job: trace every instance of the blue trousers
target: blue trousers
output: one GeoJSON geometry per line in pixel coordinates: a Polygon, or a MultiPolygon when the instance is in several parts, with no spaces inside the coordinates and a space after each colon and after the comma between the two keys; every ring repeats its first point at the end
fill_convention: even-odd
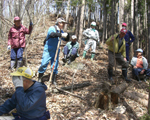
{"type": "MultiPolygon", "coordinates": [[[[64,48],[64,53],[63,51],[64,55],[68,55],[70,52],[70,51],[66,45],[64,48]]],[[[77,55],[77,49],[76,48],[72,48],[70,56],[71,55],[77,55]]]]}
{"type": "Polygon", "coordinates": [[[129,60],[129,52],[130,46],[126,46],[126,58],[128,62],[129,60]]]}
{"type": "Polygon", "coordinates": [[[16,58],[21,61],[22,61],[23,57],[23,54],[24,48],[13,48],[15,49],[11,49],[11,60],[14,61],[16,60],[16,58]]]}
{"type": "MultiPolygon", "coordinates": [[[[136,68],[135,70],[135,67],[132,71],[133,75],[138,76],[143,69],[141,68],[136,68]]],[[[145,70],[144,74],[147,74],[145,75],[150,77],[150,69],[146,69],[148,70],[145,70]]]]}
{"type": "MultiPolygon", "coordinates": [[[[38,72],[40,73],[44,73],[45,72],[50,61],[51,61],[51,69],[53,67],[54,59],[56,51],[53,51],[49,49],[45,48],[44,49],[42,59],[41,66],[39,68],[38,72]]],[[[58,70],[57,67],[58,69],[59,58],[59,54],[60,50],[59,49],[57,56],[54,69],[54,74],[58,74],[58,70]]]]}

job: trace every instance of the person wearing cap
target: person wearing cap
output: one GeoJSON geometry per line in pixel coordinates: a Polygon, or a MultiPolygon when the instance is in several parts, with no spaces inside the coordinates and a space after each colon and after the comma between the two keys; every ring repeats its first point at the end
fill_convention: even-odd
{"type": "Polygon", "coordinates": [[[111,80],[113,80],[112,75],[113,77],[113,71],[114,61],[115,63],[114,58],[115,57],[115,59],[122,67],[122,74],[125,80],[128,82],[130,81],[127,77],[127,69],[129,64],[126,59],[126,47],[124,37],[127,32],[127,30],[123,28],[122,28],[119,34],[115,34],[110,37],[106,42],[106,43],[108,46],[108,71],[109,80],[113,81],[111,80]],[[114,55],[115,52],[115,56],[114,55]]]}
{"type": "Polygon", "coordinates": [[[79,56],[78,52],[79,46],[79,42],[78,44],[76,35],[72,35],[71,40],[71,41],[66,44],[64,48],[63,47],[64,58],[62,59],[65,64],[67,61],[67,59],[69,59],[68,64],[70,64],[74,59],[75,61],[75,58],[79,56]]]}
{"type": "Polygon", "coordinates": [[[86,53],[90,48],[91,47],[92,48],[91,55],[91,60],[93,60],[95,55],[96,46],[96,42],[100,43],[98,42],[100,42],[99,35],[98,31],[95,29],[96,25],[96,22],[92,22],[91,25],[91,27],[83,31],[83,35],[87,38],[87,42],[84,49],[83,53],[83,57],[81,58],[85,58],[86,54],[86,53]]]}
{"type": "MultiPolygon", "coordinates": [[[[39,82],[43,82],[45,81],[41,81],[41,79],[44,74],[44,72],[45,72],[50,61],[51,61],[51,69],[52,67],[54,62],[54,58],[56,53],[58,42],[61,39],[65,41],[69,41],[69,34],[65,32],[64,33],[62,29],[64,28],[64,27],[66,23],[67,22],[63,19],[65,18],[58,18],[55,25],[50,27],[47,34],[47,38],[45,39],[47,39],[45,43],[44,48],[42,59],[41,65],[38,70],[39,74],[38,79],[39,82]]],[[[55,62],[54,72],[52,78],[52,84],[56,84],[56,74],[58,74],[58,70],[57,67],[58,69],[59,56],[60,48],[57,55],[56,64],[55,62]]]]}
{"type": "MultiPolygon", "coordinates": [[[[15,120],[46,120],[50,118],[50,114],[49,111],[46,111],[46,96],[45,91],[47,88],[47,87],[44,83],[42,84],[33,80],[32,79],[33,73],[31,69],[26,67],[21,67],[15,72],[10,74],[12,77],[12,81],[16,89],[15,93],[13,94],[11,98],[5,101],[0,107],[0,116],[4,114],[8,113],[16,107],[17,113],[13,113],[15,120]]],[[[2,118],[4,117],[0,117],[0,119],[2,118]]]]}
{"type": "Polygon", "coordinates": [[[143,50],[140,48],[136,50],[136,57],[133,57],[131,61],[131,64],[133,68],[132,71],[133,75],[135,76],[138,81],[140,81],[139,74],[146,74],[146,78],[150,77],[150,69],[148,69],[148,64],[147,59],[141,54],[143,54],[143,50]]]}
{"type": "MultiPolygon", "coordinates": [[[[131,31],[127,30],[127,32],[125,36],[124,37],[124,38],[126,42],[126,58],[128,62],[129,60],[129,55],[130,45],[135,39],[135,38],[132,33],[131,31]]],[[[122,28],[125,28],[126,30],[127,24],[126,23],[122,23],[122,28]]]]}
{"type": "Polygon", "coordinates": [[[28,29],[21,24],[21,19],[17,16],[15,17],[14,18],[14,26],[10,28],[8,36],[8,45],[7,50],[11,50],[11,61],[10,65],[12,70],[14,69],[16,62],[16,57],[17,59],[17,68],[21,67],[23,58],[23,52],[26,45],[25,38],[25,34],[30,34],[32,30],[32,25],[34,24],[30,21],[29,29],[28,29]]]}

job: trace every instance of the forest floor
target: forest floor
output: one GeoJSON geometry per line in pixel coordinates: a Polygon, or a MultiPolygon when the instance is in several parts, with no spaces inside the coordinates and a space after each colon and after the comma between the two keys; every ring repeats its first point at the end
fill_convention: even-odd
{"type": "MultiPolygon", "coordinates": [[[[55,90],[51,90],[51,93],[47,94],[47,98],[46,102],[47,104],[47,108],[51,114],[51,120],[138,120],[142,116],[147,113],[148,97],[148,82],[143,82],[145,81],[139,82],[132,79],[132,83],[128,83],[127,89],[120,95],[120,99],[118,104],[114,106],[112,110],[105,110],[98,108],[94,108],[94,102],[98,96],[101,89],[102,89],[101,84],[105,81],[109,82],[107,72],[108,58],[107,54],[108,54],[106,45],[103,46],[103,49],[97,48],[95,57],[93,62],[90,59],[90,49],[87,53],[86,59],[81,59],[84,47],[81,48],[80,52],[80,56],[70,65],[63,65],[62,59],[63,57],[62,49],[64,48],[62,44],[59,59],[59,66],[58,68],[59,72],[57,78],[58,87],[63,87],[72,86],[72,80],[74,84],[90,83],[90,85],[85,87],[75,89],[71,92],[81,97],[79,98],[63,92],[59,92],[55,90]],[[145,103],[140,102],[136,99],[132,99],[132,97],[130,97],[125,93],[132,94],[141,94],[138,98],[145,103]],[[120,106],[124,106],[125,110],[123,113],[116,112],[114,109],[120,106]],[[145,96],[141,98],[140,96],[145,96]]],[[[4,104],[2,103],[10,97],[6,97],[6,94],[12,95],[14,93],[15,89],[13,85],[11,76],[10,75],[11,72],[10,67],[10,52],[6,52],[6,43],[1,42],[0,45],[0,104],[4,104]]],[[[36,39],[28,46],[27,53],[27,58],[28,66],[33,70],[35,74],[33,80],[37,80],[38,73],[37,72],[39,67],[41,63],[41,59],[43,51],[43,39],[36,39]]],[[[117,68],[117,73],[118,79],[116,80],[116,84],[111,87],[114,88],[125,81],[121,76],[121,69],[117,68]]],[[[46,69],[45,75],[50,73],[50,65],[46,69]]],[[[44,83],[48,86],[48,81],[44,83]]],[[[131,72],[129,70],[129,75],[131,72]]]]}

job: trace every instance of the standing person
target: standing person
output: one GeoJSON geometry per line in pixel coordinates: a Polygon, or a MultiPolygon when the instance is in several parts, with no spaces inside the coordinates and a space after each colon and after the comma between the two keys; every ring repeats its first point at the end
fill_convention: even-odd
{"type": "MultiPolygon", "coordinates": [[[[16,107],[17,113],[13,113],[14,119],[15,120],[46,120],[50,118],[50,114],[49,111],[46,111],[46,95],[45,91],[47,88],[47,87],[44,83],[42,84],[33,80],[32,79],[33,73],[31,69],[26,67],[21,67],[15,72],[10,74],[12,77],[12,81],[16,89],[15,93],[13,94],[11,98],[5,101],[3,105],[0,106],[0,116],[4,114],[8,113],[16,107]]],[[[3,119],[5,118],[3,115],[0,119],[4,120],[3,119]]]]}
{"type": "Polygon", "coordinates": [[[136,54],[137,56],[132,58],[131,63],[131,64],[133,68],[132,72],[134,76],[135,76],[138,81],[140,81],[139,74],[146,74],[146,78],[150,77],[150,69],[148,69],[148,64],[147,59],[141,54],[143,54],[143,50],[139,48],[139,49],[136,50],[136,54]]]}
{"type": "Polygon", "coordinates": [[[100,42],[99,35],[98,31],[95,29],[96,25],[96,22],[92,22],[91,24],[91,28],[89,28],[84,31],[83,30],[83,34],[86,38],[87,36],[87,40],[88,39],[83,52],[83,57],[81,58],[85,58],[86,54],[86,53],[90,48],[91,47],[92,47],[92,51],[91,54],[92,52],[91,57],[91,59],[92,61],[95,55],[96,46],[96,42],[100,43],[98,42],[100,42]]]}
{"type": "Polygon", "coordinates": [[[21,24],[21,19],[17,16],[15,17],[14,18],[14,26],[11,28],[10,28],[8,36],[8,45],[7,50],[10,50],[11,48],[11,65],[10,65],[12,70],[13,70],[16,63],[15,62],[17,57],[17,68],[21,67],[23,58],[23,52],[26,45],[25,40],[25,34],[30,34],[32,30],[32,25],[34,24],[30,21],[29,29],[28,29],[21,24]]]}
{"type": "MultiPolygon", "coordinates": [[[[129,61],[129,57],[130,45],[135,39],[132,33],[130,32],[132,31],[127,30],[127,32],[125,36],[124,37],[124,38],[126,42],[126,57],[127,61],[129,61]],[[130,41],[130,39],[131,39],[131,40],[130,41]]],[[[122,24],[122,28],[126,29],[127,25],[128,24],[124,23],[122,24]]]]}
{"type": "MultiPolygon", "coordinates": [[[[55,26],[51,26],[48,31],[45,46],[44,44],[44,49],[42,59],[41,65],[38,70],[39,74],[38,78],[39,82],[42,82],[41,79],[44,74],[45,70],[46,72],[47,66],[51,60],[51,69],[52,67],[54,62],[54,58],[56,53],[58,43],[60,38],[63,38],[63,40],[68,41],[69,39],[69,35],[68,33],[64,33],[62,29],[63,29],[66,23],[67,22],[63,19],[65,18],[58,18],[56,22],[56,25],[55,26]]],[[[52,78],[52,84],[56,84],[56,74],[58,74],[58,70],[57,67],[58,69],[59,56],[60,48],[57,55],[57,57],[54,70],[52,78]]]]}
{"type": "Polygon", "coordinates": [[[72,35],[71,40],[71,41],[66,44],[63,50],[64,56],[64,58],[62,59],[65,64],[67,61],[67,59],[69,59],[68,64],[69,64],[74,60],[76,60],[74,59],[80,55],[78,55],[79,43],[78,44],[77,39],[76,35],[72,35]]]}
{"type": "Polygon", "coordinates": [[[108,46],[108,59],[109,63],[108,66],[108,70],[109,80],[111,80],[112,82],[113,78],[112,80],[113,71],[114,61],[114,57],[115,57],[116,61],[121,65],[122,65],[122,74],[124,77],[126,81],[130,81],[127,77],[127,69],[129,64],[128,63],[126,59],[126,47],[124,37],[127,32],[127,30],[123,28],[122,28],[119,34],[115,34],[110,37],[106,42],[106,43],[108,46]],[[114,52],[115,52],[115,56],[114,56],[114,52]]]}

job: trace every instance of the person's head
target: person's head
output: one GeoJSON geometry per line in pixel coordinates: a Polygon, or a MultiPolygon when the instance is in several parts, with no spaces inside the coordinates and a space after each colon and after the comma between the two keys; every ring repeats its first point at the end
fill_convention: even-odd
{"type": "Polygon", "coordinates": [[[77,40],[77,36],[76,35],[72,35],[71,40],[74,44],[77,40]]]}
{"type": "Polygon", "coordinates": [[[119,35],[120,37],[121,38],[122,38],[126,35],[127,31],[126,29],[122,28],[119,35]]]}
{"type": "Polygon", "coordinates": [[[33,72],[30,68],[24,67],[20,67],[20,69],[19,67],[17,71],[10,74],[12,77],[20,77],[18,78],[23,80],[23,86],[24,90],[27,90],[33,83],[32,79],[33,73],[33,72]]]}
{"type": "Polygon", "coordinates": [[[21,19],[17,16],[15,17],[14,18],[14,23],[16,27],[20,27],[21,23],[21,19]]]}
{"type": "Polygon", "coordinates": [[[139,57],[142,56],[143,52],[144,51],[140,48],[136,50],[136,54],[138,58],[139,57]]]}
{"type": "Polygon", "coordinates": [[[94,29],[95,29],[96,26],[96,22],[91,22],[91,28],[94,29]]]}
{"type": "Polygon", "coordinates": [[[64,18],[60,17],[62,18],[58,18],[56,22],[56,26],[57,24],[59,28],[62,29],[63,29],[66,23],[67,23],[64,18]]]}
{"type": "Polygon", "coordinates": [[[122,28],[126,28],[127,26],[127,24],[126,23],[122,23],[122,28]]]}

